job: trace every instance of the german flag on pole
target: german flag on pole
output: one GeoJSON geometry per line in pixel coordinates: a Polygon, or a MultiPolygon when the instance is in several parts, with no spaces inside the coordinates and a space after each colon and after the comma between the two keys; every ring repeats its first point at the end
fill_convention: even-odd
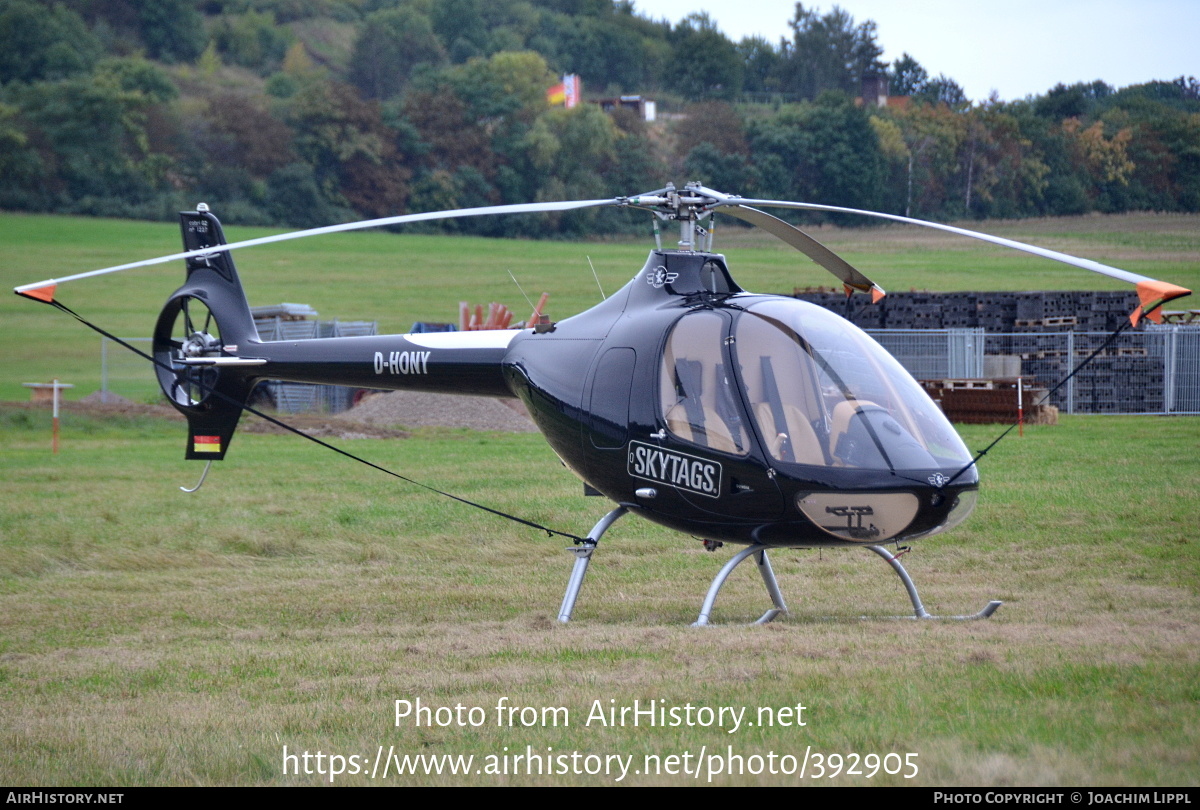
{"type": "Polygon", "coordinates": [[[582,99],[581,92],[581,82],[578,75],[565,73],[562,77],[562,82],[553,86],[546,91],[547,103],[551,105],[564,105],[567,109],[571,109],[578,105],[582,99]]]}

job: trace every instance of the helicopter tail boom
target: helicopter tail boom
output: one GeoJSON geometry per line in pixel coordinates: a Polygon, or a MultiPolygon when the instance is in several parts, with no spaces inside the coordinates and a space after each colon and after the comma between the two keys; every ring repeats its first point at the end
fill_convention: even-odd
{"type": "Polygon", "coordinates": [[[262,362],[248,371],[261,379],[391,390],[405,390],[496,397],[514,397],[502,373],[502,361],[509,345],[522,331],[512,329],[478,332],[457,332],[324,338],[300,341],[258,342],[238,347],[244,362],[262,362]]]}
{"type": "Polygon", "coordinates": [[[218,460],[224,457],[242,412],[257,384],[264,380],[503,397],[514,397],[502,373],[502,360],[510,344],[522,331],[508,330],[325,338],[300,341],[261,341],[248,303],[218,220],[202,205],[196,211],[179,214],[188,270],[185,283],[167,299],[154,332],[154,354],[160,386],[172,405],[187,417],[189,428],[187,459],[218,460]]]}

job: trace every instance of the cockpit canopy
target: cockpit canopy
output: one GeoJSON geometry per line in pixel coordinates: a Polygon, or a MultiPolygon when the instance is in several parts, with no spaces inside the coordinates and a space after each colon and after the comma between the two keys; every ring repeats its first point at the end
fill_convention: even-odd
{"type": "Polygon", "coordinates": [[[941,470],[961,467],[970,461],[970,454],[948,421],[915,381],[887,352],[857,327],[820,307],[791,299],[772,299],[750,304],[747,308],[700,309],[683,316],[675,325],[667,341],[660,372],[660,402],[667,429],[681,439],[720,452],[741,455],[749,454],[754,434],[771,460],[785,464],[882,470],[941,470]]]}

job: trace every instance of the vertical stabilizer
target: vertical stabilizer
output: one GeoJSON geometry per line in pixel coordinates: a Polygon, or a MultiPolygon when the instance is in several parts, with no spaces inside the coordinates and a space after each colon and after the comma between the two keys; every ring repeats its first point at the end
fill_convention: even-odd
{"type": "MultiPolygon", "coordinates": [[[[154,334],[154,352],[160,386],[174,407],[187,417],[189,430],[186,459],[221,460],[225,455],[245,404],[258,380],[255,366],[237,365],[240,354],[258,342],[258,334],[230,252],[216,251],[186,258],[186,282],[169,297],[159,317],[154,334]]],[[[180,213],[181,232],[186,252],[227,244],[219,220],[201,203],[196,211],[180,213]]]]}

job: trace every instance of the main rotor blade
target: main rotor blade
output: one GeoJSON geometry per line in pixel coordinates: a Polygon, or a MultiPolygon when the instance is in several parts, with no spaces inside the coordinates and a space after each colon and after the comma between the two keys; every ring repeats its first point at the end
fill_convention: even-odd
{"type": "Polygon", "coordinates": [[[801,230],[779,218],[757,209],[741,205],[732,205],[723,209],[723,213],[742,220],[765,230],[793,247],[827,270],[849,287],[866,292],[878,287],[862,273],[824,245],[801,230]]]}
{"type": "Polygon", "coordinates": [[[18,295],[53,287],[57,284],[110,273],[237,249],[320,235],[408,223],[504,214],[541,213],[620,205],[622,200],[614,199],[538,203],[492,206],[402,215],[328,226],[258,238],[159,257],[19,286],[13,289],[18,295]]]}
{"type": "MultiPolygon", "coordinates": [[[[1075,256],[984,233],[933,222],[867,210],[810,203],[771,200],[732,198],[723,195],[713,207],[754,204],[762,206],[852,214],[879,218],[953,233],[1032,254],[1134,284],[1140,300],[1140,306],[1131,317],[1135,324],[1142,313],[1149,315],[1165,302],[1191,294],[1191,290],[1179,286],[1075,256]]],[[[1160,318],[1161,314],[1152,317],[1160,318]]]]}
{"type": "Polygon", "coordinates": [[[1096,272],[1134,284],[1153,279],[1090,260],[1008,239],[939,223],[916,219],[874,211],[809,203],[756,199],[746,199],[734,198],[724,205],[753,205],[860,215],[885,219],[944,231],[997,244],[1096,272]]]}

